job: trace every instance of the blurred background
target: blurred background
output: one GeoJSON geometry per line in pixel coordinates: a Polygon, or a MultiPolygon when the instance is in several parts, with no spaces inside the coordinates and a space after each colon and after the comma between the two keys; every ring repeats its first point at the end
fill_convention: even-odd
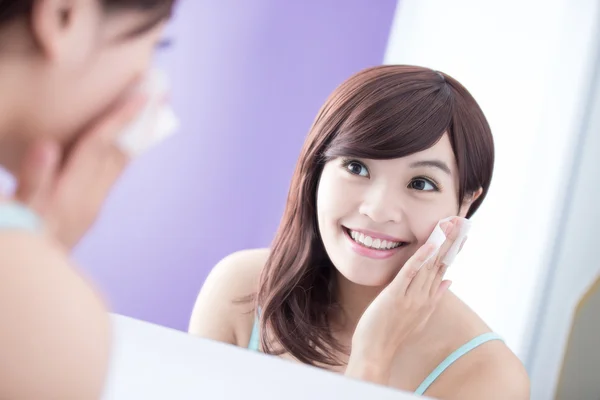
{"type": "Polygon", "coordinates": [[[495,135],[497,158],[490,194],[475,218],[468,244],[450,272],[454,291],[498,332],[526,365],[532,380],[532,399],[600,399],[597,371],[600,366],[600,304],[597,279],[600,272],[598,257],[600,179],[595,159],[600,156],[599,3],[591,0],[506,0],[502,2],[467,0],[324,0],[305,2],[265,0],[231,1],[182,0],[168,34],[173,46],[163,51],[156,61],[171,75],[174,105],[184,127],[177,135],[137,160],[119,183],[95,228],[76,250],[76,258],[104,292],[116,313],[186,331],[193,304],[207,274],[220,259],[237,250],[269,246],[282,215],[292,172],[308,129],[326,97],[337,85],[361,69],[383,63],[421,65],[446,72],[465,85],[485,111],[495,135]]]}

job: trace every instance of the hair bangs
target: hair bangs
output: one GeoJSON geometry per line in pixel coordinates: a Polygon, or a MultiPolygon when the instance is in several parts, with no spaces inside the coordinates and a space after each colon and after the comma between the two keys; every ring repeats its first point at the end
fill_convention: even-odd
{"type": "Polygon", "coordinates": [[[371,95],[360,100],[340,125],[323,154],[323,162],[339,157],[353,157],[378,160],[400,158],[425,150],[436,144],[451,127],[453,112],[453,98],[444,80],[438,82],[426,81],[410,81],[402,83],[391,81],[380,83],[385,86],[376,88],[371,95]]]}

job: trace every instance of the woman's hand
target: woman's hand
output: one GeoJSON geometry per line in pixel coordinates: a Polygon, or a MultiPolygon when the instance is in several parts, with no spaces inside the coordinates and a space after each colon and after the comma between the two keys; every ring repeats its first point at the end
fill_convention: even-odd
{"type": "Polygon", "coordinates": [[[442,260],[460,233],[460,219],[456,218],[441,225],[447,238],[437,253],[435,245],[428,243],[422,246],[407,262],[394,279],[369,306],[363,314],[356,328],[352,342],[352,349],[346,375],[352,376],[387,385],[394,356],[409,338],[419,334],[442,297],[450,285],[450,281],[442,280],[447,267],[442,260]]]}
{"type": "Polygon", "coordinates": [[[44,221],[47,232],[69,250],[75,246],[95,221],[110,190],[128,163],[129,158],[117,145],[117,138],[123,130],[137,115],[146,100],[142,95],[134,95],[119,102],[105,117],[86,132],[80,135],[67,154],[56,142],[42,141],[33,144],[26,155],[18,176],[18,183],[15,199],[37,212],[44,221]]]}

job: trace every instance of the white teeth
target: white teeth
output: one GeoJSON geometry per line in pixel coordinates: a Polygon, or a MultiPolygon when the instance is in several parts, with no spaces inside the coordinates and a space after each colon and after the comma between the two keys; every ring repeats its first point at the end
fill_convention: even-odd
{"type": "Polygon", "coordinates": [[[366,247],[377,249],[384,249],[389,250],[400,246],[401,243],[378,239],[378,238],[374,239],[371,237],[355,231],[349,231],[352,239],[366,247]]]}

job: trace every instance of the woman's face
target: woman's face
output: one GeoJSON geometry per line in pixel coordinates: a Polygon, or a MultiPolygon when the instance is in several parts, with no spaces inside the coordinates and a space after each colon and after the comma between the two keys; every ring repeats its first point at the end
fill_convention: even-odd
{"type": "MultiPolygon", "coordinates": [[[[38,18],[33,18],[34,24],[31,29],[40,46],[37,56],[30,57],[28,76],[28,94],[23,102],[27,115],[21,134],[28,134],[32,137],[46,136],[67,144],[84,128],[101,116],[126,93],[134,88],[150,67],[155,49],[161,40],[164,22],[139,35],[129,35],[148,22],[152,15],[148,12],[134,10],[105,13],[98,0],[79,0],[69,2],[68,15],[61,20],[53,6],[41,7],[38,18]]],[[[64,2],[40,2],[48,4],[67,4],[64,2]]]]}
{"type": "Polygon", "coordinates": [[[401,158],[389,160],[349,159],[335,159],[325,164],[317,190],[317,214],[320,234],[329,257],[336,268],[348,281],[367,286],[385,286],[392,280],[404,264],[427,239],[440,219],[451,216],[459,215],[465,217],[470,202],[459,209],[458,200],[458,179],[456,162],[448,136],[444,134],[440,141],[429,149],[401,158]]]}

